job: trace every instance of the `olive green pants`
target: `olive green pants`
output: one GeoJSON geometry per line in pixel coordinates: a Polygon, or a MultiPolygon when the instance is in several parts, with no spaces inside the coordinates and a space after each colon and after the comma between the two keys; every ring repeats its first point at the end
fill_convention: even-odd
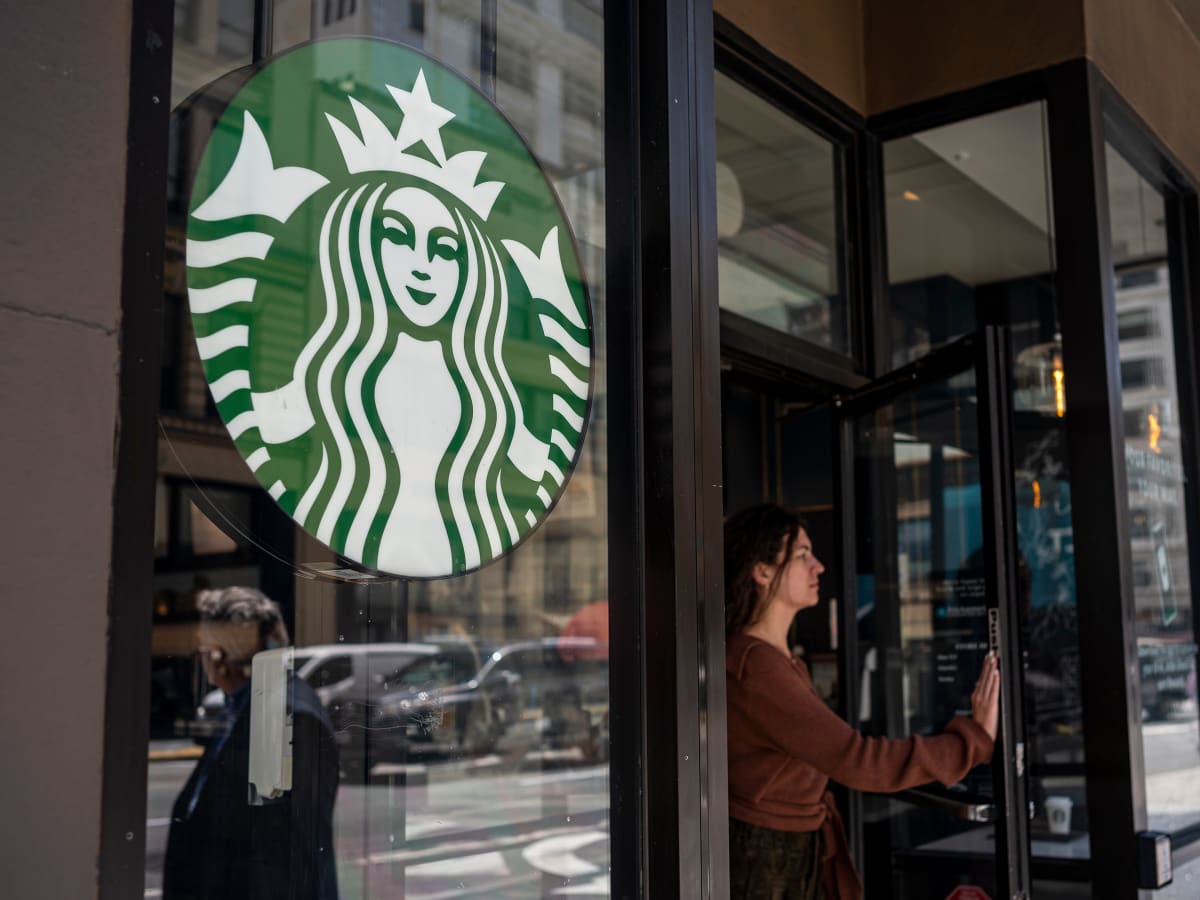
{"type": "Polygon", "coordinates": [[[732,818],[730,824],[730,900],[823,900],[822,881],[822,844],[819,832],[785,832],[751,825],[732,818]]]}

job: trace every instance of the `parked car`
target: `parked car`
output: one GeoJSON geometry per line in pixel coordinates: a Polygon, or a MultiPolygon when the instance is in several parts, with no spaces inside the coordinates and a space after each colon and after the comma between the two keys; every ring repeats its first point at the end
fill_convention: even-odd
{"type": "MultiPolygon", "coordinates": [[[[370,683],[375,674],[402,669],[414,661],[436,653],[438,648],[425,643],[380,643],[376,644],[342,644],[314,645],[295,649],[293,666],[296,677],[303,679],[313,688],[335,723],[340,708],[347,698],[358,697],[360,686],[370,683]]],[[[224,709],[225,695],[219,690],[213,690],[204,696],[192,722],[183,724],[187,734],[202,741],[211,735],[224,709]]]]}
{"type": "Polygon", "coordinates": [[[344,758],[361,760],[350,765],[369,770],[378,763],[474,757],[491,752],[518,763],[533,760],[545,764],[599,761],[607,756],[608,661],[594,652],[599,644],[591,637],[558,637],[501,645],[477,662],[466,654],[464,646],[438,645],[435,653],[408,662],[382,679],[383,692],[354,710],[363,738],[359,741],[345,724],[338,732],[344,758]]]}
{"type": "MultiPolygon", "coordinates": [[[[356,778],[382,759],[398,759],[403,753],[383,752],[382,748],[394,748],[404,743],[404,726],[392,716],[382,711],[388,698],[414,691],[427,693],[442,687],[466,681],[481,668],[488,651],[469,641],[457,638],[411,645],[420,651],[393,658],[384,656],[370,657],[369,672],[326,706],[334,726],[344,773],[356,778]]],[[[430,716],[432,707],[427,706],[413,716],[430,716]]]]}
{"type": "MultiPolygon", "coordinates": [[[[344,777],[358,778],[379,763],[458,759],[492,753],[516,762],[536,761],[543,765],[597,761],[608,758],[608,668],[605,648],[593,637],[546,638],[491,647],[455,637],[441,637],[417,643],[315,645],[294,650],[294,673],[314,687],[333,723],[344,777]]],[[[224,709],[224,694],[216,689],[205,696],[186,732],[201,742],[211,735],[224,709]]]]}

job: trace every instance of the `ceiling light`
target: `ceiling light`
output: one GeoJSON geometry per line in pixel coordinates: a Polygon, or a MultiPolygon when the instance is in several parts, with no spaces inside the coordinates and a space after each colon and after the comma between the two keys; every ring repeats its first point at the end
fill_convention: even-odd
{"type": "Polygon", "coordinates": [[[921,200],[918,194],[910,190],[905,190],[902,195],[905,200],[915,202],[921,200]]]}

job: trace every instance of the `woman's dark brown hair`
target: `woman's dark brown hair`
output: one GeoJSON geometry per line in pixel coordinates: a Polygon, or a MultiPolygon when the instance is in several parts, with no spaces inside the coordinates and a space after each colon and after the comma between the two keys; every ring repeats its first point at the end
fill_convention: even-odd
{"type": "MultiPolygon", "coordinates": [[[[726,637],[731,636],[757,621],[761,612],[758,608],[759,596],[753,576],[756,563],[774,564],[783,555],[784,560],[790,560],[797,532],[806,525],[802,519],[774,504],[765,504],[746,509],[727,519],[724,528],[726,637]]],[[[769,597],[774,591],[785,566],[779,566],[765,596],[769,597]]]]}

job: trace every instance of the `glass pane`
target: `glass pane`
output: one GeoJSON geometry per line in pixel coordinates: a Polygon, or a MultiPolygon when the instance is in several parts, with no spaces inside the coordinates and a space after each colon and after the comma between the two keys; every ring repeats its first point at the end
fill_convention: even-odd
{"type": "Polygon", "coordinates": [[[718,71],[715,80],[720,305],[724,309],[783,332],[842,353],[849,353],[849,335],[841,275],[842,258],[840,196],[837,180],[838,158],[833,144],[718,71]]]}
{"type": "MultiPolygon", "coordinates": [[[[1167,252],[1167,238],[1163,198],[1113,146],[1106,144],[1106,161],[1113,262],[1120,267],[1133,262],[1165,259],[1167,252]]],[[[1155,277],[1152,268],[1139,271],[1123,271],[1121,277],[1124,286],[1132,287],[1139,278],[1144,283],[1153,283],[1155,277]]],[[[1122,320],[1137,313],[1137,309],[1120,309],[1117,316],[1122,320]]]]}
{"type": "Polygon", "coordinates": [[[1087,859],[1088,847],[1070,475],[1066,454],[1067,389],[1054,283],[1054,227],[1050,209],[1044,104],[1034,103],[932,129],[884,145],[892,363],[897,367],[989,321],[1007,325],[1013,357],[1010,363],[1013,453],[1021,615],[1028,769],[1027,794],[1034,803],[1030,856],[1064,860],[1087,859]],[[1065,832],[1051,830],[1047,810],[1069,804],[1072,810],[1065,832]]]}
{"type": "MultiPolygon", "coordinates": [[[[875,412],[855,419],[855,457],[858,540],[859,631],[862,689],[858,704],[864,730],[897,738],[939,733],[954,715],[971,714],[970,695],[987,649],[987,604],[975,373],[968,371],[944,381],[912,390],[875,412]]],[[[946,897],[958,884],[970,884],[995,897],[993,825],[971,823],[891,796],[864,796],[867,884],[892,886],[896,898],[946,897]]],[[[991,804],[995,802],[990,766],[973,769],[957,788],[965,802],[991,804]]]]}
{"type": "Polygon", "coordinates": [[[1156,900],[1189,900],[1200,894],[1200,858],[1193,858],[1182,864],[1176,863],[1173,872],[1173,880],[1171,884],[1154,892],[1156,900]]]}
{"type": "Polygon", "coordinates": [[[1071,482],[1067,459],[1066,416],[1070,414],[1062,387],[1061,343],[1045,332],[1017,337],[1016,376],[1011,427],[1015,472],[1018,560],[1016,578],[1021,614],[1028,769],[1027,793],[1034,805],[1034,819],[1030,824],[1032,856],[1069,860],[1088,859],[1089,851],[1082,717],[1080,653],[1077,614],[1075,555],[1071,514],[1071,482]],[[1067,809],[1051,828],[1050,812],[1067,809]]]}
{"type": "Polygon", "coordinates": [[[1141,711],[1148,821],[1150,829],[1172,831],[1200,820],[1200,736],[1196,686],[1196,647],[1184,503],[1185,495],[1169,272],[1165,254],[1165,209],[1162,195],[1109,146],[1107,156],[1118,321],[1121,326],[1119,345],[1122,408],[1125,419],[1125,451],[1142,707],[1141,711]]]}
{"type": "Polygon", "coordinates": [[[251,62],[254,14],[254,0],[174,0],[175,22],[172,67],[172,109],[192,93],[235,68],[251,62]]]}
{"type": "Polygon", "coordinates": [[[1049,182],[1043,105],[1035,103],[947,125],[886,143],[884,149],[889,297],[893,366],[900,366],[953,339],[974,330],[982,320],[981,309],[1005,304],[1013,289],[1053,272],[1053,228],[1049,213],[1049,182]]]}
{"type": "MultiPolygon", "coordinates": [[[[272,891],[318,898],[607,896],[609,880],[607,497],[602,4],[588,0],[500,4],[493,49],[476,3],[279,0],[273,6],[274,51],[312,52],[312,93],[259,122],[276,177],[292,166],[292,179],[323,152],[342,163],[295,211],[261,210],[233,219],[271,237],[270,247],[237,274],[258,289],[223,306],[187,246],[225,219],[200,217],[192,184],[204,165],[232,167],[249,128],[221,117],[248,77],[250,1],[177,2],[175,112],[172,122],[155,578],[146,896],[273,896],[272,891]],[[284,304],[300,311],[267,342],[246,349],[252,379],[263,365],[290,375],[324,319],[324,298],[341,305],[334,323],[379,321],[385,356],[405,341],[442,351],[419,374],[372,395],[379,422],[346,429],[352,456],[377,424],[405,470],[394,493],[419,480],[397,434],[433,429],[438,417],[388,420],[388,411],[432,394],[456,347],[473,347],[482,362],[450,384],[475,385],[495,402],[468,468],[497,478],[461,477],[469,521],[452,540],[494,550],[516,531],[505,551],[445,578],[404,579],[352,561],[340,516],[321,541],[299,526],[299,504],[288,502],[287,470],[299,470],[320,430],[268,440],[270,457],[248,455],[230,406],[245,375],[217,384],[212,340],[248,305],[284,304]],[[344,234],[364,234],[360,258],[326,254],[295,239],[332,218],[338,190],[383,184],[370,166],[355,173],[323,114],[325,104],[367,144],[372,124],[349,105],[351,93],[381,121],[394,145],[414,102],[435,119],[443,107],[455,117],[396,151],[418,160],[379,177],[423,178],[452,220],[430,226],[418,208],[399,204],[377,240],[366,215],[344,215],[344,234]],[[475,268],[479,315],[509,303],[508,320],[454,345],[470,297],[464,278],[452,279],[453,325],[416,321],[442,295],[431,287],[439,260],[464,269],[463,224],[491,254],[475,268]],[[419,50],[428,104],[412,73],[388,66],[388,81],[349,76],[331,38],[367,35],[419,50]],[[541,494],[506,492],[489,532],[481,498],[515,481],[518,425],[538,447],[548,499],[526,525],[541,494]],[[278,696],[275,736],[290,719],[293,739],[277,756],[251,733],[247,709],[278,696]],[[523,140],[498,150],[467,145],[473,134],[507,120],[523,140]],[[370,320],[372,257],[365,248],[379,250],[381,281],[397,308],[370,320]],[[530,262],[559,265],[570,297],[554,306],[554,284],[529,284],[530,262]],[[463,156],[460,182],[445,174],[456,153],[485,150],[478,174],[463,156]],[[392,266],[384,252],[424,254],[428,268],[392,266]],[[521,355],[541,340],[561,349],[557,363],[521,355]],[[308,116],[322,112],[291,141],[281,139],[288,118],[308,116]],[[502,185],[484,213],[472,188],[487,181],[502,185]],[[558,243],[547,243],[539,209],[552,210],[558,243]],[[350,273],[331,289],[314,273],[350,273]],[[479,71],[494,49],[496,83],[479,71]],[[216,78],[224,81],[201,99],[185,99],[216,78]],[[527,501],[510,524],[502,513],[517,499],[527,501]],[[213,594],[237,586],[258,594],[213,594]]],[[[323,384],[351,398],[349,360],[323,384]]],[[[252,387],[251,411],[286,380],[252,387]]],[[[369,490],[354,487],[346,522],[356,517],[369,490]]],[[[384,380],[383,358],[360,373],[365,383],[384,380]]],[[[420,503],[379,505],[382,522],[420,503]]],[[[367,328],[345,343],[356,354],[372,340],[367,328]]]]}

